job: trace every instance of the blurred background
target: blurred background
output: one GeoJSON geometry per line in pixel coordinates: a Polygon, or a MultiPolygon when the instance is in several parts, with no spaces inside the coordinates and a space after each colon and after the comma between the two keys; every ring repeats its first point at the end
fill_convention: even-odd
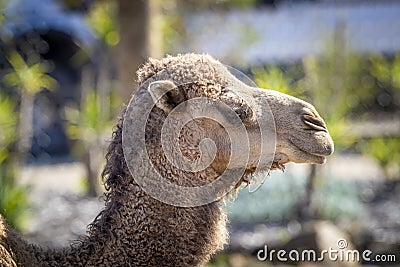
{"type": "MultiPolygon", "coordinates": [[[[312,102],[326,121],[337,150],[324,166],[288,165],[284,173],[274,172],[257,191],[243,189],[235,202],[227,202],[230,221],[230,244],[210,262],[208,266],[329,266],[329,263],[257,261],[257,252],[267,244],[269,249],[313,249],[320,251],[329,247],[337,248],[337,239],[345,237],[350,247],[362,251],[368,249],[375,254],[396,255],[396,262],[359,262],[362,266],[400,266],[400,1],[334,0],[215,0],[151,0],[147,1],[111,0],[0,0],[0,213],[32,242],[53,247],[63,246],[84,233],[86,225],[92,221],[102,206],[100,196],[103,190],[99,177],[112,127],[122,108],[135,90],[135,70],[149,57],[161,58],[165,55],[189,52],[207,53],[244,72],[261,87],[277,90],[312,102]]],[[[356,265],[345,262],[331,266],[356,265]]]]}

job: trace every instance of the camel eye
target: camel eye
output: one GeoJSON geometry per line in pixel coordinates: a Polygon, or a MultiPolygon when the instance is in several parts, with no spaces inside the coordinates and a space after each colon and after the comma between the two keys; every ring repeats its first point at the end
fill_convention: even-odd
{"type": "MultiPolygon", "coordinates": [[[[233,110],[244,124],[249,124],[254,121],[254,113],[252,109],[247,103],[244,99],[240,98],[238,95],[234,94],[231,92],[227,92],[223,98],[225,103],[229,108],[231,111],[233,110]]],[[[236,116],[233,116],[232,112],[227,112],[225,115],[229,121],[233,122],[234,121],[236,116]]]]}
{"type": "Polygon", "coordinates": [[[249,106],[245,104],[241,104],[239,107],[235,108],[234,109],[236,113],[242,121],[244,123],[249,123],[253,121],[253,111],[249,106]]]}
{"type": "Polygon", "coordinates": [[[232,102],[228,104],[230,111],[227,111],[223,112],[224,115],[227,119],[229,121],[232,123],[238,123],[237,117],[239,117],[240,121],[245,124],[250,124],[253,120],[253,113],[252,109],[248,106],[244,104],[232,102]],[[237,116],[236,116],[231,112],[233,111],[235,112],[237,116]]]}

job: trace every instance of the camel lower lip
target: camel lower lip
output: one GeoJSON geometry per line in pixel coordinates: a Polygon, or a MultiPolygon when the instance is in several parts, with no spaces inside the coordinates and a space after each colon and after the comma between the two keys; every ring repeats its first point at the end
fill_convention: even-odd
{"type": "Polygon", "coordinates": [[[322,164],[326,162],[326,156],[330,155],[329,154],[325,155],[325,154],[314,153],[303,149],[299,146],[294,143],[293,141],[289,140],[291,143],[301,151],[310,157],[309,158],[310,162],[307,163],[322,164]]]}
{"type": "Polygon", "coordinates": [[[326,157],[325,155],[317,154],[303,150],[302,151],[310,156],[310,160],[313,161],[309,163],[319,164],[322,164],[326,162],[326,157]]]}
{"type": "Polygon", "coordinates": [[[321,164],[322,164],[326,162],[326,157],[318,155],[312,154],[310,155],[313,155],[318,161],[314,163],[321,164]]]}

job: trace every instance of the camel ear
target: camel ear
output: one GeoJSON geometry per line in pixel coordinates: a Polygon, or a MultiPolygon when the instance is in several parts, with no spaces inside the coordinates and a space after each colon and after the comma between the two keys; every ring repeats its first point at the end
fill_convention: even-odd
{"type": "Polygon", "coordinates": [[[172,81],[166,80],[158,81],[153,82],[148,86],[148,90],[156,106],[168,113],[179,104],[185,101],[185,98],[183,93],[172,81]]]}

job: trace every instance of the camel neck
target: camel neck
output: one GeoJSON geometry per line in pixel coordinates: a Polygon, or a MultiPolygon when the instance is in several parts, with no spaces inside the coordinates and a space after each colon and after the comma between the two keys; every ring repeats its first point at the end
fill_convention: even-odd
{"type": "Polygon", "coordinates": [[[214,202],[200,207],[186,208],[177,207],[165,204],[149,196],[135,183],[131,183],[124,186],[124,191],[114,191],[105,208],[90,227],[88,236],[73,244],[70,248],[59,251],[47,251],[45,260],[49,266],[177,266],[195,266],[205,263],[215,251],[221,249],[226,241],[226,216],[219,203],[214,202]]]}
{"type": "MultiPolygon", "coordinates": [[[[54,253],[49,251],[46,255],[46,262],[51,263],[47,266],[199,266],[208,261],[210,256],[218,250],[222,249],[227,240],[226,227],[226,214],[218,202],[213,202],[202,206],[185,208],[168,205],[148,195],[136,182],[127,167],[122,147],[122,119],[116,127],[106,156],[107,162],[103,172],[103,177],[107,177],[106,184],[108,191],[105,196],[106,202],[105,208],[90,226],[88,236],[77,242],[69,248],[54,253]]],[[[167,167],[165,156],[153,159],[159,162],[159,169],[165,177],[169,177],[171,181],[175,181],[167,167]]],[[[160,155],[156,140],[153,147],[148,147],[150,155],[160,155]]],[[[215,176],[215,173],[206,177],[212,180],[215,176]]],[[[139,175],[139,169],[133,175],[139,175]]],[[[189,181],[194,177],[189,177],[189,181]]]]}

